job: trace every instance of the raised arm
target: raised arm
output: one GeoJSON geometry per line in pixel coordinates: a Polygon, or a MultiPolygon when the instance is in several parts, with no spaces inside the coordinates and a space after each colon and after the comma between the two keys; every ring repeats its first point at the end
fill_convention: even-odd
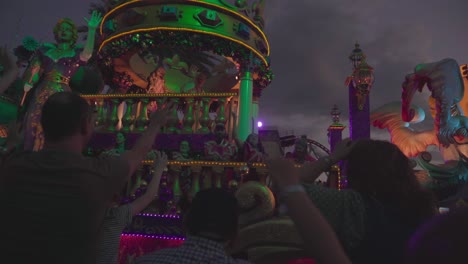
{"type": "Polygon", "coordinates": [[[289,215],[295,224],[299,233],[304,241],[304,246],[309,255],[317,260],[318,263],[327,264],[346,264],[351,263],[338,240],[334,231],[318,209],[307,196],[303,187],[299,183],[299,175],[293,166],[292,162],[281,159],[276,160],[270,160],[267,162],[270,174],[275,184],[280,189],[280,196],[286,204],[289,215]]]}
{"type": "Polygon", "coordinates": [[[160,181],[164,170],[166,168],[168,161],[167,155],[162,152],[156,152],[153,168],[154,172],[151,180],[149,184],[145,193],[137,199],[131,204],[132,215],[135,215],[139,213],[148,206],[157,194],[158,193],[160,181]]]}
{"type": "Polygon", "coordinates": [[[168,104],[165,108],[159,109],[151,115],[149,124],[145,132],[143,132],[133,148],[123,153],[121,157],[125,162],[127,162],[130,168],[129,173],[129,178],[141,164],[141,162],[150,150],[154,142],[156,137],[161,129],[166,123],[168,115],[173,107],[173,104],[168,104]]]}
{"type": "Polygon", "coordinates": [[[0,65],[3,69],[3,76],[1,76],[0,81],[0,94],[1,94],[7,90],[8,88],[14,81],[17,77],[18,73],[18,68],[13,57],[8,51],[6,47],[2,47],[1,49],[0,47],[0,65]]]}
{"type": "Polygon", "coordinates": [[[353,147],[354,143],[349,138],[341,141],[337,144],[334,151],[330,156],[321,158],[316,161],[306,164],[301,168],[299,173],[301,181],[308,183],[313,183],[321,174],[329,169],[333,165],[342,160],[347,158],[353,147]]]}
{"type": "Polygon", "coordinates": [[[30,63],[23,76],[24,86],[24,92],[22,100],[20,104],[22,106],[26,97],[27,94],[37,82],[40,78],[42,73],[42,63],[40,57],[40,55],[36,53],[30,63]]]}
{"type": "Polygon", "coordinates": [[[92,57],[94,49],[95,41],[96,30],[99,25],[101,22],[102,18],[101,14],[96,11],[93,11],[90,19],[89,20],[85,18],[85,20],[88,24],[88,31],[87,40],[84,49],[80,55],[81,60],[83,61],[87,61],[92,57]]]}

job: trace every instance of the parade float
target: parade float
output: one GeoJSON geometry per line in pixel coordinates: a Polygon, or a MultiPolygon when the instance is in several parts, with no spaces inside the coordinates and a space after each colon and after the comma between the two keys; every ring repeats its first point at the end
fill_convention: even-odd
{"type": "MultiPolygon", "coordinates": [[[[94,106],[97,114],[96,131],[86,152],[87,155],[117,155],[130,148],[145,129],[152,111],[169,103],[177,105],[152,148],[167,152],[171,159],[162,179],[159,195],[141,214],[137,215],[121,236],[120,263],[126,263],[139,256],[162,248],[180,245],[185,237],[182,224],[183,213],[193,196],[201,189],[216,186],[235,192],[241,207],[240,242],[231,253],[246,255],[253,261],[267,263],[273,259],[283,259],[285,263],[304,255],[301,240],[289,218],[277,216],[275,197],[269,187],[267,170],[263,162],[265,157],[285,156],[300,165],[331,153],[327,147],[304,136],[280,136],[277,130],[259,130],[257,126],[259,97],[272,80],[273,76],[270,66],[270,46],[264,31],[263,9],[265,3],[261,0],[249,4],[245,1],[236,1],[232,4],[222,0],[153,1],[137,0],[133,1],[105,1],[91,6],[90,14],[97,19],[96,13],[102,14],[102,20],[97,27],[76,27],[69,20],[60,20],[56,27],[65,22],[72,25],[74,53],[83,52],[83,47],[75,44],[77,36],[87,32],[87,45],[91,36],[97,35],[93,44],[94,54],[85,65],[75,65],[69,59],[48,61],[49,65],[63,70],[68,76],[54,73],[43,78],[60,78],[59,83],[68,85],[94,106]]],[[[147,158],[122,192],[122,203],[130,202],[143,194],[151,176],[152,153],[148,153],[147,158]]],[[[34,61],[38,53],[59,48],[57,44],[37,42],[28,36],[15,51],[19,64],[29,64],[28,70],[37,66],[36,73],[45,65],[34,61]]],[[[38,84],[44,79],[27,71],[24,78],[13,85],[7,94],[8,104],[23,105],[28,93],[22,93],[25,83],[38,84]]],[[[333,124],[328,128],[331,148],[340,140],[344,126],[339,121],[340,113],[336,107],[332,110],[333,124]]],[[[334,166],[328,174],[328,186],[343,188],[339,166],[334,166]]],[[[366,69],[356,64],[356,83],[361,83],[361,75],[366,69]]],[[[2,124],[2,138],[6,137],[6,124],[2,124]]],[[[357,101],[356,93],[352,92],[350,99],[357,101]]]]}
{"type": "MultiPolygon", "coordinates": [[[[194,195],[201,189],[215,186],[235,190],[242,184],[249,170],[256,170],[255,179],[264,184],[266,177],[261,146],[255,128],[258,110],[258,98],[273,78],[269,63],[270,47],[264,32],[262,15],[263,1],[256,3],[254,8],[232,5],[223,1],[126,1],[106,3],[92,7],[105,15],[98,30],[101,38],[98,44],[96,64],[109,90],[105,95],[88,94],[82,96],[96,106],[98,114],[97,125],[103,127],[92,140],[89,151],[92,156],[111,149],[129,149],[147,124],[151,112],[169,102],[177,105],[152,148],[167,152],[172,158],[162,180],[158,198],[126,228],[122,236],[120,258],[122,263],[133,257],[148,253],[157,249],[180,244],[185,237],[181,217],[186,206],[194,195]],[[246,150],[238,153],[239,148],[246,150]]],[[[144,192],[145,186],[151,176],[150,165],[152,161],[148,159],[128,184],[124,202],[129,202],[144,192]]]]}
{"type": "Polygon", "coordinates": [[[465,94],[468,85],[467,64],[460,65],[453,59],[448,58],[437,62],[420,64],[416,66],[414,72],[406,76],[402,86],[402,102],[392,102],[375,109],[370,116],[374,126],[389,131],[392,142],[398,146],[408,157],[412,158],[421,169],[419,173],[422,183],[435,191],[439,199],[444,199],[455,194],[460,185],[466,182],[468,178],[467,157],[468,153],[467,142],[468,129],[467,131],[468,119],[464,114],[468,109],[468,99],[465,94]],[[412,99],[426,88],[432,93],[427,100],[430,114],[428,129],[423,130],[414,128],[415,124],[421,123],[426,120],[426,113],[422,107],[412,104],[412,99]],[[428,149],[429,146],[434,146],[443,158],[439,161],[434,161],[432,156],[428,149]]]}

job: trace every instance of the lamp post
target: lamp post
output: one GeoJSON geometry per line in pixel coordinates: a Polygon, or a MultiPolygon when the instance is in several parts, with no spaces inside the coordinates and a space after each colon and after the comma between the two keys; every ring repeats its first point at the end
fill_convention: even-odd
{"type": "Polygon", "coordinates": [[[370,138],[370,120],[369,99],[369,95],[374,82],[374,70],[366,61],[366,56],[361,49],[357,42],[354,49],[349,57],[353,67],[353,74],[346,79],[346,84],[349,90],[349,116],[350,135],[351,139],[370,138]]]}
{"type": "Polygon", "coordinates": [[[342,140],[342,132],[346,127],[342,124],[340,122],[340,118],[341,112],[336,104],[335,104],[330,113],[332,117],[332,122],[333,122],[328,128],[328,139],[330,146],[330,151],[333,152],[335,148],[336,144],[342,140]]]}
{"type": "Polygon", "coordinates": [[[352,78],[353,78],[353,85],[355,89],[355,95],[358,100],[358,109],[362,111],[370,93],[370,91],[374,82],[373,68],[367,64],[367,62],[363,59],[356,69],[355,67],[352,78]]]}
{"type": "MultiPolygon", "coordinates": [[[[330,151],[333,152],[335,148],[336,144],[342,140],[342,132],[346,127],[340,123],[340,118],[341,112],[336,104],[335,104],[330,113],[332,117],[332,123],[328,129],[328,138],[330,146],[330,151]]],[[[332,188],[341,189],[345,186],[345,178],[341,176],[341,173],[343,164],[341,162],[334,166],[333,166],[328,176],[328,187],[332,188]]]]}
{"type": "Polygon", "coordinates": [[[352,62],[353,68],[353,70],[357,68],[366,57],[364,53],[362,51],[359,44],[357,42],[354,49],[348,58],[352,62]]]}

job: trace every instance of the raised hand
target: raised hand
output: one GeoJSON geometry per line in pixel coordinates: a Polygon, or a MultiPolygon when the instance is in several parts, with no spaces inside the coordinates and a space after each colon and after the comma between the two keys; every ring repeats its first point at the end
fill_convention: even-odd
{"type": "Polygon", "coordinates": [[[355,142],[350,139],[351,138],[347,138],[337,143],[337,144],[331,156],[331,158],[333,162],[337,162],[346,159],[351,152],[354,146],[355,146],[355,142]]]}
{"type": "Polygon", "coordinates": [[[168,103],[165,107],[159,108],[154,112],[152,113],[149,121],[151,126],[152,123],[153,124],[163,126],[166,124],[168,117],[176,105],[175,104],[171,102],[172,103],[168,103]]]}
{"type": "Polygon", "coordinates": [[[167,154],[161,151],[156,151],[153,165],[154,170],[162,172],[167,166],[168,162],[168,159],[167,154]]]}
{"type": "Polygon", "coordinates": [[[96,29],[100,24],[102,20],[102,15],[98,12],[96,11],[97,10],[93,11],[90,19],[89,20],[85,17],[84,19],[87,23],[89,28],[92,29],[96,29]]]}
{"type": "Polygon", "coordinates": [[[294,167],[294,163],[292,161],[281,158],[277,159],[270,159],[266,161],[267,167],[271,178],[275,186],[281,190],[288,186],[295,185],[300,183],[300,179],[298,169],[294,167]]]}

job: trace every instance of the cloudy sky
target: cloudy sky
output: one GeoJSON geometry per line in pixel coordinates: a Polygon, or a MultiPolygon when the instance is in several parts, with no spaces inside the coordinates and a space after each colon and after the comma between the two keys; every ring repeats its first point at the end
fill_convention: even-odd
{"type": "MultiPolygon", "coordinates": [[[[400,98],[401,84],[406,74],[410,72],[417,63],[439,60],[448,57],[454,58],[460,63],[468,63],[468,36],[467,32],[468,14],[468,1],[463,0],[307,0],[266,0],[266,29],[272,48],[272,66],[276,76],[274,82],[264,91],[261,102],[260,115],[265,124],[293,130],[298,134],[306,134],[326,145],[326,129],[331,121],[329,114],[331,107],[336,103],[343,112],[343,123],[347,123],[348,94],[343,82],[351,72],[351,66],[347,58],[357,40],[367,55],[369,64],[375,68],[375,82],[371,95],[371,109],[400,98]]],[[[52,41],[52,28],[58,19],[66,16],[78,22],[86,15],[91,0],[17,0],[0,2],[0,42],[12,46],[20,42],[24,36],[29,35],[43,41],[52,41]]],[[[374,135],[380,137],[386,135],[377,131],[374,135]]]]}

